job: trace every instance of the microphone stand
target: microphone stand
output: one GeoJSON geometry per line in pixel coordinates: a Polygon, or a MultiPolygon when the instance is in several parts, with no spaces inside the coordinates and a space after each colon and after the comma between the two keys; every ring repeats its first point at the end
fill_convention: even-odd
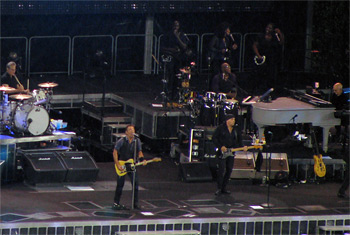
{"type": "MultiPolygon", "coordinates": [[[[274,205],[270,203],[270,192],[271,168],[271,160],[272,156],[271,149],[269,153],[267,151],[270,146],[268,145],[267,144],[266,156],[266,161],[267,159],[268,158],[268,165],[269,165],[268,167],[266,163],[266,173],[267,191],[267,199],[266,203],[261,204],[262,207],[269,208],[273,207],[274,205]],[[269,158],[268,155],[269,154],[269,158]]],[[[271,138],[270,139],[270,143],[272,140],[273,135],[270,131],[271,138]]]]}
{"type": "MultiPolygon", "coordinates": [[[[135,188],[136,172],[136,167],[134,167],[132,174],[133,174],[132,187],[132,204],[131,209],[134,209],[135,197],[135,188]]],[[[134,134],[134,141],[133,139],[134,143],[134,157],[133,155],[134,162],[134,166],[136,163],[137,154],[136,156],[137,147],[137,138],[134,134]]]]}

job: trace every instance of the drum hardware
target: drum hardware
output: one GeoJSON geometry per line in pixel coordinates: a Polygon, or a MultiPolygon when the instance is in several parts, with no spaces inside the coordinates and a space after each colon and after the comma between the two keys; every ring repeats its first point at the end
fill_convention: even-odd
{"type": "MultiPolygon", "coordinates": [[[[167,95],[168,91],[168,86],[167,69],[167,64],[171,62],[173,58],[171,55],[162,55],[161,57],[164,64],[163,79],[161,80],[162,82],[162,90],[160,94],[160,95],[162,98],[162,104],[165,108],[167,102],[169,99],[167,95]]],[[[160,97],[158,96],[154,99],[156,100],[160,97]]]]}

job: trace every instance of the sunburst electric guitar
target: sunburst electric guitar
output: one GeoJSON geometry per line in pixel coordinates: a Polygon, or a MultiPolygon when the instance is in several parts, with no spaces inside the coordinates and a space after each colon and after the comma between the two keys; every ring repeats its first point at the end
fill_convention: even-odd
{"type": "Polygon", "coordinates": [[[326,167],[322,159],[322,155],[320,154],[319,153],[318,145],[314,131],[312,129],[312,133],[314,141],[316,151],[316,155],[313,156],[314,160],[314,170],[315,174],[319,177],[324,177],[326,174],[326,167]]]}
{"type": "MultiPolygon", "coordinates": [[[[224,152],[219,151],[222,153],[221,154],[219,157],[219,158],[224,159],[228,157],[228,156],[232,156],[232,153],[238,151],[243,151],[244,149],[244,147],[239,147],[241,148],[230,148],[226,150],[228,151],[224,152]]],[[[247,147],[248,151],[250,149],[263,149],[263,146],[261,145],[255,145],[251,146],[249,146],[247,147]]]]}
{"type": "MultiPolygon", "coordinates": [[[[136,166],[144,165],[143,164],[143,162],[141,162],[134,164],[134,160],[132,159],[128,159],[130,160],[124,161],[120,160],[119,163],[122,165],[123,169],[122,171],[118,169],[117,165],[115,164],[116,173],[120,176],[124,176],[125,175],[129,172],[134,171],[136,166]]],[[[145,161],[148,163],[146,164],[153,162],[160,162],[161,160],[161,158],[154,158],[150,160],[145,161]]]]}

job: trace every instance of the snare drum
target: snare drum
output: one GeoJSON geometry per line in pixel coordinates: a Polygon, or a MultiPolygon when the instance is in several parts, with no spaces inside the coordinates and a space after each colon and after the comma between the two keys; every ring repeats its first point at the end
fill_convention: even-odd
{"type": "Polygon", "coordinates": [[[30,104],[23,104],[25,105],[21,105],[17,106],[14,117],[14,125],[16,129],[20,131],[29,133],[36,136],[36,135],[40,135],[44,133],[47,129],[49,125],[49,116],[47,112],[43,107],[30,104]]]}

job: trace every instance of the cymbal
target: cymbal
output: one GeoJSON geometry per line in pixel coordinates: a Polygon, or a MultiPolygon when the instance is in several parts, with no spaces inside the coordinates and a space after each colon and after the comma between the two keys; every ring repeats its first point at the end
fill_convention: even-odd
{"type": "Polygon", "coordinates": [[[8,91],[15,90],[15,88],[4,86],[0,86],[0,91],[8,91]]]}
{"type": "Polygon", "coordinates": [[[179,70],[179,71],[185,74],[192,74],[190,69],[182,68],[180,69],[179,70]]]}
{"type": "Polygon", "coordinates": [[[58,86],[58,84],[56,83],[50,82],[46,82],[48,83],[42,83],[38,84],[39,87],[46,88],[52,88],[58,86]]]}
{"type": "Polygon", "coordinates": [[[10,98],[18,100],[24,100],[28,99],[32,97],[32,95],[24,94],[16,94],[14,95],[10,95],[10,98]]]}

